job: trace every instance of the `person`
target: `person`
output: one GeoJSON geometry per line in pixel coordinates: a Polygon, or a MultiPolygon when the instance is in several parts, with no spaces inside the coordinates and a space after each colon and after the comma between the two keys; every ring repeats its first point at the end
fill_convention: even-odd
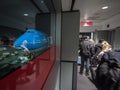
{"type": "Polygon", "coordinates": [[[12,48],[16,48],[14,46],[14,42],[16,38],[15,37],[11,37],[13,38],[10,38],[9,42],[9,46],[14,47],[12,48]]]}
{"type": "Polygon", "coordinates": [[[9,38],[6,36],[1,36],[0,43],[1,47],[3,45],[7,46],[5,45],[9,45],[9,38]]]}
{"type": "Polygon", "coordinates": [[[97,58],[98,54],[102,51],[102,42],[106,40],[102,39],[100,39],[96,45],[95,43],[94,50],[94,55],[92,57],[92,64],[95,68],[97,66],[99,62],[97,58]]]}
{"type": "Polygon", "coordinates": [[[111,52],[112,50],[112,46],[106,41],[104,41],[100,44],[102,45],[102,49],[97,56],[97,58],[100,62],[101,60],[101,59],[106,52],[111,52]]]}
{"type": "Polygon", "coordinates": [[[90,43],[91,41],[90,49],[91,57],[93,57],[95,53],[95,41],[93,39],[89,39],[90,43]]]}
{"type": "Polygon", "coordinates": [[[112,89],[106,89],[108,88],[112,85],[109,86],[108,87],[106,82],[113,83],[108,81],[108,77],[111,76],[109,74],[109,70],[112,70],[108,67],[110,66],[108,64],[111,62],[108,62],[112,56],[112,50],[113,52],[112,47],[107,41],[103,41],[101,44],[102,46],[102,50],[101,51],[97,56],[97,58],[100,62],[96,70],[96,74],[95,83],[99,90],[114,90],[112,89]]]}
{"type": "Polygon", "coordinates": [[[29,49],[27,47],[28,41],[26,40],[24,40],[21,45],[21,47],[23,50],[24,51],[28,53],[30,53],[29,49]]]}
{"type": "Polygon", "coordinates": [[[89,48],[90,45],[92,44],[91,41],[90,42],[88,38],[87,40],[87,36],[83,36],[82,38],[82,42],[81,40],[79,47],[80,51],[81,61],[80,72],[78,72],[82,75],[83,75],[84,67],[86,68],[86,72],[85,73],[87,77],[89,74],[89,67],[91,54],[89,48]],[[86,65],[85,66],[85,64],[86,64],[86,65]]]}

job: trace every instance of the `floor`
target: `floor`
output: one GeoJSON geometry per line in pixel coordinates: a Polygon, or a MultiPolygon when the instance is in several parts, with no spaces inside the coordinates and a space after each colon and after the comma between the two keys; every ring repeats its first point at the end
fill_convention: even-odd
{"type": "MultiPolygon", "coordinates": [[[[77,79],[77,90],[98,90],[95,86],[91,81],[92,80],[88,79],[88,77],[84,75],[80,75],[79,72],[80,66],[78,64],[78,68],[77,79]]],[[[91,77],[90,75],[89,78],[91,77]]]]}

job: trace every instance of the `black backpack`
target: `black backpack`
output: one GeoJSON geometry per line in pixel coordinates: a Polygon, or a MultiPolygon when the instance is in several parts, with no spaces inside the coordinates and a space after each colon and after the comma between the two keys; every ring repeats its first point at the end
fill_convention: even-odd
{"type": "Polygon", "coordinates": [[[90,49],[90,45],[83,46],[85,47],[83,50],[83,55],[86,57],[90,57],[91,55],[90,49]]]}

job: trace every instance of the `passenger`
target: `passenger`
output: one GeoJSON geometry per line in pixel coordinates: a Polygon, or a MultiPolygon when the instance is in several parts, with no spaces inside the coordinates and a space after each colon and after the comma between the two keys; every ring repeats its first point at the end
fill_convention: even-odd
{"type": "Polygon", "coordinates": [[[105,52],[111,52],[112,51],[112,47],[107,41],[103,41],[101,45],[102,45],[102,50],[97,56],[97,58],[100,62],[101,60],[101,59],[104,53],[105,55],[105,52]]]}
{"type": "Polygon", "coordinates": [[[93,65],[95,68],[98,64],[98,60],[97,58],[98,54],[102,51],[102,42],[106,40],[102,39],[100,39],[98,43],[95,45],[94,50],[94,55],[92,57],[93,65]]]}
{"type": "Polygon", "coordinates": [[[14,47],[12,48],[16,48],[14,46],[14,42],[16,38],[14,37],[10,39],[9,42],[9,46],[14,47]]]}
{"type": "Polygon", "coordinates": [[[102,51],[99,53],[97,57],[100,62],[98,67],[97,68],[96,72],[95,83],[99,90],[114,90],[112,89],[108,89],[106,88],[111,86],[105,86],[106,82],[106,80],[108,83],[109,81],[107,81],[107,79],[108,76],[109,78],[108,73],[109,69],[110,71],[108,63],[106,62],[111,59],[109,58],[112,57],[112,46],[106,41],[104,41],[101,43],[102,47],[102,51]]]}
{"type": "Polygon", "coordinates": [[[91,43],[90,49],[91,55],[92,58],[95,53],[95,41],[92,39],[89,40],[91,43]]]}
{"type": "Polygon", "coordinates": [[[101,52],[102,48],[102,42],[106,40],[102,39],[100,39],[98,43],[98,44],[95,45],[95,56],[94,54],[95,57],[101,52]]]}
{"type": "Polygon", "coordinates": [[[84,36],[82,37],[82,40],[79,47],[80,47],[80,56],[81,56],[81,67],[80,67],[80,72],[79,72],[80,74],[83,75],[84,67],[86,68],[86,72],[85,73],[87,77],[89,75],[89,65],[90,65],[90,58],[91,58],[90,47],[89,47],[92,43],[87,39],[87,36],[84,36]],[[86,65],[85,65],[86,64],[86,65]],[[85,66],[86,66],[86,67],[85,66]]]}
{"type": "Polygon", "coordinates": [[[96,76],[95,83],[99,90],[120,90],[120,51],[118,50],[119,51],[114,51],[113,52],[112,47],[107,41],[103,41],[102,44],[102,50],[99,54],[98,57],[100,61],[100,63],[96,71],[96,76]]]}
{"type": "Polygon", "coordinates": [[[23,50],[24,51],[29,54],[30,52],[28,48],[27,47],[28,41],[26,40],[24,40],[21,45],[21,47],[23,50]]]}

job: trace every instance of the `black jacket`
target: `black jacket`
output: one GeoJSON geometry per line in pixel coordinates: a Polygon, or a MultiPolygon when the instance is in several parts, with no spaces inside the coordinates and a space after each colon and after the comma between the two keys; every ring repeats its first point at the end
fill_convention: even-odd
{"type": "Polygon", "coordinates": [[[86,40],[80,42],[79,48],[80,52],[80,54],[79,52],[80,56],[84,56],[84,50],[88,51],[88,47],[91,48],[92,44],[89,40],[86,39],[86,40]]]}
{"type": "Polygon", "coordinates": [[[96,58],[98,54],[102,51],[102,45],[99,43],[95,45],[94,50],[94,56],[92,57],[96,58]]]}

